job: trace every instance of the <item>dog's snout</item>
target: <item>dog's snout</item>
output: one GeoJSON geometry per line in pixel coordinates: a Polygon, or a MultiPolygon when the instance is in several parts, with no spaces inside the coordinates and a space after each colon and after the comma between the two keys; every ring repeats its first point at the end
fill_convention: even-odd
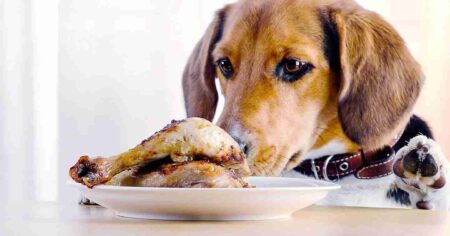
{"type": "Polygon", "coordinates": [[[238,143],[241,150],[247,155],[248,155],[248,147],[247,142],[246,144],[243,140],[236,136],[232,135],[232,138],[238,143]]]}
{"type": "Polygon", "coordinates": [[[421,171],[421,175],[425,177],[430,177],[436,175],[436,174],[438,171],[438,166],[432,155],[428,154],[426,154],[425,157],[422,162],[420,167],[421,171]]]}

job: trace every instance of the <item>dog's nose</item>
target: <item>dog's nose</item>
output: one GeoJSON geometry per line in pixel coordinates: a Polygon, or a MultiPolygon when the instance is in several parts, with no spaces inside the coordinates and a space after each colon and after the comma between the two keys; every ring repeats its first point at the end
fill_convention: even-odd
{"type": "Polygon", "coordinates": [[[245,154],[246,156],[248,153],[248,145],[243,141],[239,138],[235,136],[232,135],[232,138],[238,143],[240,148],[245,154]]]}
{"type": "Polygon", "coordinates": [[[421,175],[425,177],[430,177],[435,175],[438,171],[438,166],[432,155],[428,154],[426,154],[420,166],[421,171],[421,175]]]}
{"type": "Polygon", "coordinates": [[[418,170],[420,161],[418,153],[415,151],[411,151],[404,157],[403,164],[403,168],[407,171],[412,172],[410,173],[416,174],[418,170]]]}

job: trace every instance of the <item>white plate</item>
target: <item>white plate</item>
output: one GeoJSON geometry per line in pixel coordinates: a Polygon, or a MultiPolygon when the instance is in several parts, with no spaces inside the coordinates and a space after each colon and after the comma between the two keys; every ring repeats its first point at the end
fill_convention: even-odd
{"type": "Polygon", "coordinates": [[[78,188],[85,197],[103,206],[114,210],[118,216],[137,218],[171,220],[256,220],[288,218],[294,212],[315,203],[325,197],[329,191],[340,188],[340,186],[332,183],[308,179],[277,177],[250,177],[246,180],[257,188],[164,188],[142,187],[124,187],[100,185],[90,189],[85,186],[71,181],[67,183],[78,188]]]}

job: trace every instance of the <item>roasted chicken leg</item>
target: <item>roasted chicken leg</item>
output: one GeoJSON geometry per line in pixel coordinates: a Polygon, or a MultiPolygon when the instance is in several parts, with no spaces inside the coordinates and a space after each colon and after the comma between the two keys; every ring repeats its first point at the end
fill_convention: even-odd
{"type": "Polygon", "coordinates": [[[82,156],[74,166],[70,168],[69,175],[76,181],[90,187],[107,182],[117,174],[131,167],[139,165],[145,165],[152,162],[169,156],[173,163],[181,163],[196,160],[203,160],[220,165],[234,172],[239,176],[245,176],[250,174],[250,170],[247,164],[245,154],[240,150],[239,146],[224,130],[204,119],[200,118],[189,118],[181,121],[174,121],[161,130],[142,142],[134,148],[117,156],[109,158],[98,157],[93,160],[87,156],[82,156]]]}

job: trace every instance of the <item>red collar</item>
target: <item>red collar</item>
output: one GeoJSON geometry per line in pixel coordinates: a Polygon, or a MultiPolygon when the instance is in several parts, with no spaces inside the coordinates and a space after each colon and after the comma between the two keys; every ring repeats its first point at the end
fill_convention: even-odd
{"type": "Polygon", "coordinates": [[[326,156],[314,159],[303,160],[295,169],[297,171],[308,176],[315,177],[316,179],[320,179],[336,181],[341,178],[353,175],[359,179],[371,179],[383,177],[392,174],[394,155],[395,153],[392,147],[395,145],[398,140],[399,135],[388,145],[376,151],[369,151],[359,150],[358,152],[341,154],[326,156]],[[377,160],[375,161],[368,161],[370,160],[377,160]]]}

